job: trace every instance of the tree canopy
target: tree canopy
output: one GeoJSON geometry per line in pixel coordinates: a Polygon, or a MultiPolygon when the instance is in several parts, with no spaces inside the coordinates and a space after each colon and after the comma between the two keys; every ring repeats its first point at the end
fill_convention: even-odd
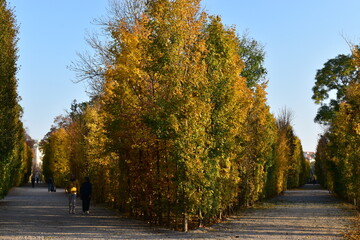
{"type": "MultiPolygon", "coordinates": [[[[45,153],[44,162],[48,176],[54,176],[58,181],[74,172],[80,177],[88,174],[97,187],[93,194],[94,200],[107,203],[127,214],[145,219],[149,222],[187,231],[188,226],[203,226],[230,213],[236,207],[252,205],[257,200],[277,194],[289,187],[298,186],[306,181],[306,163],[301,153],[301,144],[294,134],[290,122],[284,130],[278,125],[266,102],[266,92],[265,69],[263,65],[264,52],[254,39],[237,37],[235,28],[225,26],[219,16],[210,16],[201,10],[200,0],[168,0],[142,1],[139,6],[130,0],[124,5],[113,5],[121,11],[104,23],[109,41],[100,49],[96,45],[100,59],[104,50],[112,52],[102,65],[100,86],[89,103],[72,105],[70,113],[60,118],[41,143],[45,153]]],[[[90,74],[94,73],[85,71],[82,76],[90,74]]]]}
{"type": "Polygon", "coordinates": [[[357,80],[358,71],[352,62],[354,56],[341,54],[336,57],[329,60],[325,63],[323,68],[318,70],[315,77],[316,81],[313,90],[313,94],[312,98],[316,104],[321,104],[317,114],[314,121],[325,124],[331,122],[334,116],[335,112],[339,110],[340,102],[344,100],[345,94],[345,90],[348,85],[353,82],[357,80]]]}
{"type": "Polygon", "coordinates": [[[18,68],[16,63],[18,58],[17,53],[18,30],[13,12],[8,6],[5,0],[0,0],[0,87],[0,174],[0,199],[4,196],[11,187],[27,181],[29,176],[32,157],[32,152],[28,144],[26,144],[31,142],[25,140],[25,130],[21,121],[22,113],[22,109],[19,103],[20,98],[17,92],[17,84],[16,73],[18,68]]]}
{"type": "Polygon", "coordinates": [[[359,161],[360,151],[359,153],[360,133],[360,113],[359,109],[360,103],[360,92],[359,77],[357,71],[360,67],[359,48],[354,45],[351,57],[344,57],[347,62],[346,67],[349,71],[337,71],[341,74],[345,74],[338,79],[344,79],[339,82],[338,98],[337,107],[333,109],[332,118],[330,122],[328,130],[323,134],[318,143],[316,158],[316,173],[320,183],[335,193],[352,202],[357,206],[359,205],[360,193],[358,186],[360,185],[359,170],[360,170],[359,161]]]}

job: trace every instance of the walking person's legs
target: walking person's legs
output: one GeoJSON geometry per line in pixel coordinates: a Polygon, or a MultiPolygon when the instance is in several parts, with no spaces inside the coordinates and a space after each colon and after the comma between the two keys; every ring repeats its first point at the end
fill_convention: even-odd
{"type": "Polygon", "coordinates": [[[69,203],[69,214],[71,214],[72,208],[72,194],[68,194],[68,198],[69,202],[68,205],[69,203]]]}
{"type": "Polygon", "coordinates": [[[87,198],[83,198],[82,200],[82,204],[83,212],[89,214],[90,199],[88,196],[87,198]]]}
{"type": "Polygon", "coordinates": [[[69,194],[69,214],[75,214],[76,200],[76,194],[69,194]]]}

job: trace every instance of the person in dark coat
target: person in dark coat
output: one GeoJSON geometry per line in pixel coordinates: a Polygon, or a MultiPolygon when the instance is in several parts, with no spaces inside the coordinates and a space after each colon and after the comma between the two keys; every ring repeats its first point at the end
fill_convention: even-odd
{"type": "Polygon", "coordinates": [[[89,177],[85,177],[85,181],[81,184],[80,191],[80,195],[82,202],[83,213],[85,214],[89,214],[89,210],[91,197],[92,191],[92,185],[90,182],[90,181],[89,177]]]}
{"type": "Polygon", "coordinates": [[[33,175],[31,179],[32,188],[34,188],[35,184],[35,177],[33,175]]]}
{"type": "Polygon", "coordinates": [[[53,180],[51,177],[47,179],[48,188],[48,192],[52,191],[53,189],[53,180]]]}

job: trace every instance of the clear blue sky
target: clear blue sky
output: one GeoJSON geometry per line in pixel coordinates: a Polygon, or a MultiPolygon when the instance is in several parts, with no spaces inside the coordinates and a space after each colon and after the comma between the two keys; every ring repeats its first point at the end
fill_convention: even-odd
{"type": "MultiPolygon", "coordinates": [[[[314,151],[321,128],[313,122],[317,107],[311,99],[316,70],[321,68],[327,60],[341,54],[349,54],[350,50],[343,36],[354,43],[358,43],[360,38],[360,0],[271,0],[203,0],[202,4],[210,14],[220,15],[226,25],[235,25],[239,34],[247,30],[250,36],[265,45],[266,58],[265,65],[268,71],[268,102],[273,113],[277,115],[282,107],[286,107],[292,111],[294,115],[293,125],[296,133],[301,139],[304,151],[314,151]]],[[[49,130],[56,116],[64,113],[70,106],[72,100],[76,99],[80,102],[88,100],[84,84],[74,84],[75,74],[66,68],[71,62],[77,60],[76,53],[91,49],[86,44],[85,40],[86,32],[94,32],[99,27],[91,23],[94,18],[105,15],[108,4],[108,0],[7,0],[14,9],[20,29],[19,53],[20,57],[18,63],[21,68],[18,73],[19,85],[19,94],[22,98],[21,104],[24,109],[24,124],[28,129],[31,137],[40,140],[49,130]]]]}

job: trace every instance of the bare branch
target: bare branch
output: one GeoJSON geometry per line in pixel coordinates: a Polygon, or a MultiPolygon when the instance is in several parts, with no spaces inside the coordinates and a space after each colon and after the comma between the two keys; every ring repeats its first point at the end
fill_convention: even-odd
{"type": "Polygon", "coordinates": [[[77,53],[78,59],[72,63],[68,68],[76,73],[76,78],[73,82],[77,83],[87,81],[89,86],[90,91],[88,91],[89,95],[94,97],[100,94],[103,90],[105,72],[108,67],[114,65],[117,55],[121,50],[118,43],[119,39],[116,39],[116,33],[121,22],[127,23],[130,29],[135,23],[141,17],[145,10],[146,0],[109,0],[108,16],[98,18],[93,20],[93,24],[100,25],[103,32],[91,34],[87,34],[86,42],[95,52],[92,56],[89,52],[77,53]]]}
{"type": "Polygon", "coordinates": [[[285,107],[282,109],[281,109],[279,114],[277,118],[277,124],[279,128],[280,129],[284,129],[292,125],[293,117],[293,112],[285,107]]]}

